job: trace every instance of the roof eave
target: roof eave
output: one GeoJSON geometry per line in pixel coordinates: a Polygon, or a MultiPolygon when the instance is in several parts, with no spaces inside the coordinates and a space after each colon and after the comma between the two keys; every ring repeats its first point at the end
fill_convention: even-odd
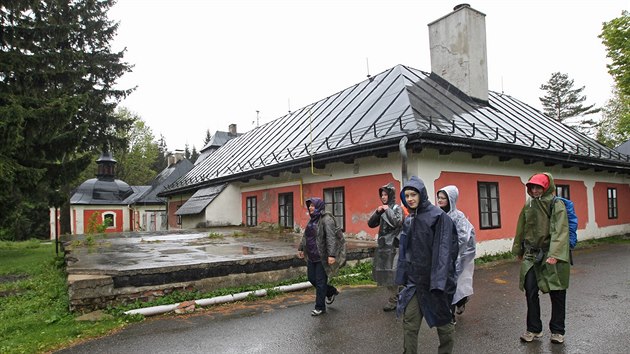
{"type": "MultiPolygon", "coordinates": [[[[409,134],[408,148],[419,151],[425,148],[434,148],[445,154],[456,151],[471,153],[475,159],[486,155],[496,156],[505,161],[511,159],[523,159],[527,164],[542,162],[548,165],[561,165],[565,167],[577,167],[581,169],[593,169],[597,171],[605,171],[630,175],[630,163],[615,164],[607,160],[581,155],[545,150],[539,150],[517,145],[468,139],[440,134],[424,133],[409,134]]],[[[161,192],[157,196],[164,197],[195,191],[198,189],[218,184],[253,179],[260,179],[267,175],[276,175],[280,173],[297,169],[310,167],[311,158],[306,157],[270,166],[220,177],[192,185],[161,192]]],[[[388,153],[399,151],[399,142],[402,136],[353,147],[342,151],[331,151],[313,156],[313,164],[318,165],[336,162],[343,162],[350,163],[355,159],[368,156],[386,157],[388,153]]]]}

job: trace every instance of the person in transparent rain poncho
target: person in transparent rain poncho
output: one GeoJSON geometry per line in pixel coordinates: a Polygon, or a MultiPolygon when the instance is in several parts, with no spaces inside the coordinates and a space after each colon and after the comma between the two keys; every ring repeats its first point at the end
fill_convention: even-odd
{"type": "Polygon", "coordinates": [[[451,309],[453,313],[453,323],[456,323],[456,314],[460,315],[464,312],[466,304],[473,293],[473,284],[474,262],[476,251],[475,229],[463,212],[457,208],[457,202],[459,198],[459,191],[457,187],[453,185],[448,185],[438,191],[436,200],[439,207],[446,212],[448,216],[452,219],[456,226],[458,237],[458,255],[456,263],[457,287],[452,303],[451,309]]]}

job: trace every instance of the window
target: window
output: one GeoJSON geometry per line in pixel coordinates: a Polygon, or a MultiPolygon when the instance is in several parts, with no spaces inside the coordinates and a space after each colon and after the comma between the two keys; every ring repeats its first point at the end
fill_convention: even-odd
{"type": "Polygon", "coordinates": [[[115,219],[115,214],[110,212],[108,212],[103,214],[103,218],[102,223],[104,225],[108,228],[113,228],[116,226],[115,219]]]}
{"type": "Polygon", "coordinates": [[[335,218],[338,226],[345,230],[344,215],[345,215],[344,210],[345,209],[344,204],[344,187],[339,187],[335,188],[323,189],[325,206],[325,210],[331,212],[335,218]]]}
{"type": "Polygon", "coordinates": [[[608,188],[607,190],[608,212],[608,218],[611,219],[616,219],[618,218],[617,197],[617,189],[615,188],[608,188]]]}
{"type": "Polygon", "coordinates": [[[293,228],[293,193],[284,193],[278,195],[279,213],[279,226],[286,228],[293,228]]]}
{"type": "MultiPolygon", "coordinates": [[[[180,215],[176,215],[176,224],[178,225],[182,225],[182,216],[180,215]]],[[[176,210],[179,210],[183,204],[179,204],[181,205],[177,205],[176,210]]]]}
{"type": "Polygon", "coordinates": [[[480,225],[480,229],[487,229],[500,228],[500,211],[498,187],[498,183],[494,182],[478,182],[478,199],[479,203],[480,225]]]}
{"type": "Polygon", "coordinates": [[[257,224],[257,199],[254,195],[253,197],[247,197],[246,200],[246,226],[256,226],[257,224]]]}
{"type": "Polygon", "coordinates": [[[561,197],[566,199],[570,199],[570,190],[569,185],[556,185],[556,196],[561,197]]]}

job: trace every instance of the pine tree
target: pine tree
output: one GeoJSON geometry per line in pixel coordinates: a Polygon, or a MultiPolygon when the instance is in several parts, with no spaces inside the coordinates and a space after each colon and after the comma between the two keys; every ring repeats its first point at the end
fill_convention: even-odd
{"type": "Polygon", "coordinates": [[[574,89],[574,80],[570,79],[567,74],[563,74],[559,72],[554,72],[546,84],[541,84],[540,89],[546,91],[546,95],[539,98],[543,106],[544,113],[551,118],[564,123],[568,118],[572,118],[580,116],[583,118],[573,124],[576,128],[584,133],[589,133],[597,123],[591,119],[583,117],[587,115],[599,112],[600,108],[594,108],[595,105],[584,106],[583,103],[587,98],[582,93],[585,87],[574,89]]]}
{"type": "Polygon", "coordinates": [[[54,0],[48,1],[14,0],[0,3],[0,135],[3,141],[0,145],[0,204],[4,207],[0,217],[0,239],[22,240],[31,237],[44,237],[48,235],[48,205],[62,205],[69,195],[68,186],[90,162],[93,156],[90,152],[117,140],[115,131],[129,127],[130,122],[119,119],[113,112],[118,101],[133,91],[114,89],[117,80],[132,67],[122,61],[124,51],[112,52],[109,43],[115,35],[118,25],[107,19],[107,12],[115,1],[70,1],[54,0]]]}
{"type": "Polygon", "coordinates": [[[212,137],[212,136],[209,129],[207,129],[205,139],[204,137],[203,147],[204,147],[211,141],[212,137]]]}
{"type": "Polygon", "coordinates": [[[155,171],[161,171],[167,167],[168,163],[168,150],[166,141],[164,136],[160,133],[160,137],[157,142],[159,154],[158,155],[151,166],[151,169],[155,171]]]}
{"type": "Polygon", "coordinates": [[[194,164],[199,156],[199,153],[197,151],[195,146],[193,144],[192,153],[191,151],[190,161],[194,164]]]}

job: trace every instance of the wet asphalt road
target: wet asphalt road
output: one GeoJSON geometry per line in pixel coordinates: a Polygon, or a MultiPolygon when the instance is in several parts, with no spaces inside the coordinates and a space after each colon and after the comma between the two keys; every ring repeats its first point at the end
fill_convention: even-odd
{"type": "MultiPolygon", "coordinates": [[[[216,306],[191,315],[150,318],[110,336],[80,344],[57,353],[340,353],[402,353],[402,324],[392,312],[384,313],[381,308],[387,297],[383,289],[375,287],[341,288],[341,293],[325,315],[313,318],[309,314],[314,304],[313,289],[284,295],[273,299],[216,306]]],[[[475,293],[462,316],[457,317],[455,353],[630,353],[630,244],[617,244],[577,250],[567,297],[567,311],[565,345],[550,344],[548,328],[541,340],[527,344],[519,342],[519,336],[525,329],[525,296],[518,289],[518,263],[510,262],[477,269],[475,273],[475,293]]],[[[424,353],[436,353],[438,339],[434,329],[429,329],[424,322],[420,334],[419,352],[424,353]]],[[[550,307],[548,295],[541,295],[542,319],[545,324],[549,321],[550,307]]]]}

